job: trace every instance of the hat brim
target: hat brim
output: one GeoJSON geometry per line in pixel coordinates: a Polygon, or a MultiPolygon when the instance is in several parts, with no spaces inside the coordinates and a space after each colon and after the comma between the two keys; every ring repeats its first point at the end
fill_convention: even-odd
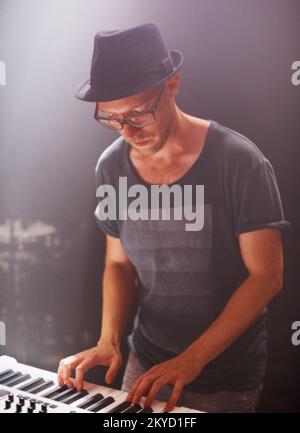
{"type": "Polygon", "coordinates": [[[152,87],[161,83],[176,73],[180,68],[183,62],[183,55],[181,51],[177,50],[170,50],[170,54],[172,58],[174,67],[172,72],[162,78],[158,79],[145,81],[128,86],[128,85],[119,87],[107,88],[109,87],[97,88],[90,86],[90,79],[80,83],[76,89],[75,93],[75,97],[78,99],[90,102],[101,102],[110,101],[133,95],[140,92],[144,91],[152,87]]]}

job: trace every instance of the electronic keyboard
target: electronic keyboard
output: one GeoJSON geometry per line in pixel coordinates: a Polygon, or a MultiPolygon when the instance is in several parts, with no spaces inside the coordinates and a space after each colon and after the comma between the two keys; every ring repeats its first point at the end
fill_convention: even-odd
{"type": "MultiPolygon", "coordinates": [[[[81,413],[159,413],[164,412],[165,402],[154,400],[150,408],[143,408],[143,402],[146,397],[142,397],[140,404],[132,404],[125,400],[128,393],[108,387],[85,382],[82,390],[78,392],[76,388],[70,388],[65,385],[58,386],[56,373],[51,372],[19,363],[14,358],[7,356],[0,356],[0,413],[81,413]]],[[[200,412],[200,411],[180,406],[182,407],[175,407],[171,413],[183,413],[200,412]]]]}

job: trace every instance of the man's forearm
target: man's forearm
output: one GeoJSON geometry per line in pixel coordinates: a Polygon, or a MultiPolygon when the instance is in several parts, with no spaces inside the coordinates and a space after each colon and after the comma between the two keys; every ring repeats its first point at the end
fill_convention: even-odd
{"type": "Polygon", "coordinates": [[[136,276],[134,269],[115,263],[108,263],[105,267],[103,277],[103,298],[101,335],[98,343],[102,341],[108,342],[118,346],[127,323],[130,314],[135,304],[136,304],[137,290],[135,282],[136,276]]]}
{"type": "Polygon", "coordinates": [[[190,345],[185,351],[197,359],[203,368],[234,342],[252,323],[263,309],[281,289],[281,277],[275,278],[268,278],[249,276],[238,288],[231,297],[220,315],[201,336],[190,345]]]}

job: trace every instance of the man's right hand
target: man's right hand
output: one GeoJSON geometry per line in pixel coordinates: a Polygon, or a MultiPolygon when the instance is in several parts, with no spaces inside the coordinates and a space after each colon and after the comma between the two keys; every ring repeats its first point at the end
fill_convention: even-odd
{"type": "Polygon", "coordinates": [[[104,365],[109,367],[106,373],[105,378],[106,383],[110,384],[114,379],[123,361],[121,353],[118,347],[108,343],[100,341],[97,346],[63,359],[60,362],[58,370],[58,382],[61,386],[65,384],[70,387],[76,387],[78,391],[82,389],[83,385],[84,374],[91,368],[96,365],[104,365]],[[75,381],[71,376],[73,370],[75,370],[75,381]]]}

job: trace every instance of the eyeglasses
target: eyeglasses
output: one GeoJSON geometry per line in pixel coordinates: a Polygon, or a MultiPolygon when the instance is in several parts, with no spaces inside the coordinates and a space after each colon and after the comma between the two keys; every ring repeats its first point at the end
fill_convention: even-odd
{"type": "Polygon", "coordinates": [[[124,118],[123,120],[115,118],[113,114],[102,112],[98,109],[98,104],[96,104],[95,112],[94,117],[102,126],[113,129],[122,130],[124,125],[127,124],[133,127],[138,128],[143,128],[150,125],[155,123],[156,119],[155,112],[158,106],[164,87],[164,82],[154,104],[149,110],[132,115],[124,118]]]}

